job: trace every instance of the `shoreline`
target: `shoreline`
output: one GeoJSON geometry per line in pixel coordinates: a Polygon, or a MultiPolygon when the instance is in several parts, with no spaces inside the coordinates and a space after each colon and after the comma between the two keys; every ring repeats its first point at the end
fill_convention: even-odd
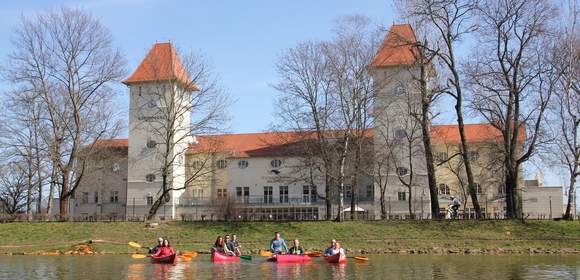
{"type": "Polygon", "coordinates": [[[299,238],[307,251],[321,251],[327,247],[328,239],[336,239],[343,243],[349,255],[580,255],[580,221],[494,221],[468,221],[358,221],[337,223],[324,221],[314,222],[164,222],[153,228],[148,228],[144,222],[71,222],[49,223],[8,223],[0,224],[0,230],[3,234],[0,244],[0,256],[21,255],[49,256],[88,255],[120,255],[136,253],[136,250],[128,247],[126,242],[135,241],[146,247],[158,237],[169,238],[176,250],[197,252],[207,254],[217,235],[237,233],[245,255],[258,255],[260,249],[265,249],[274,231],[281,231],[288,244],[294,238],[299,238]]]}

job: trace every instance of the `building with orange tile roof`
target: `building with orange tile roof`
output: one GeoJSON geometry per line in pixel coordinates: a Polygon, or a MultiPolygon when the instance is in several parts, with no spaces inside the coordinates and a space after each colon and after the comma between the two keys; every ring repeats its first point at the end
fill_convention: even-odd
{"type": "MultiPolygon", "coordinates": [[[[321,220],[326,207],[323,201],[324,179],[319,167],[315,142],[316,135],[312,132],[262,132],[195,136],[182,145],[184,157],[179,164],[182,171],[175,169],[173,175],[182,173],[185,191],[172,193],[170,200],[157,212],[160,219],[212,220],[218,219],[267,220],[321,220]]],[[[369,67],[378,95],[375,101],[375,126],[365,132],[370,165],[363,168],[369,172],[360,178],[356,188],[358,199],[357,209],[362,209],[362,217],[370,219],[381,217],[379,176],[387,178],[385,197],[388,210],[385,218],[398,219],[410,218],[409,204],[415,217],[428,218],[430,206],[421,143],[415,140],[406,148],[400,145],[411,135],[419,136],[411,118],[409,108],[417,105],[417,98],[411,98],[410,106],[402,106],[404,97],[416,95],[416,36],[410,24],[392,25],[369,67]],[[373,170],[388,150],[393,154],[408,155],[409,149],[413,152],[410,158],[398,157],[385,174],[373,170]],[[408,180],[411,162],[415,179],[411,187],[413,197],[409,196],[409,189],[401,184],[401,180],[408,180]]],[[[136,112],[143,112],[151,87],[173,84],[190,91],[198,90],[197,86],[192,82],[171,43],[159,43],[154,45],[134,72],[123,83],[131,88],[131,112],[129,122],[129,139],[98,140],[93,146],[97,154],[108,155],[96,158],[82,182],[75,203],[75,213],[84,217],[106,215],[132,219],[143,218],[156,197],[161,177],[158,171],[158,157],[152,156],[157,146],[151,143],[156,139],[148,132],[147,123],[152,119],[141,116],[136,112]]],[[[471,146],[470,154],[482,204],[488,216],[501,216],[503,211],[500,144],[502,133],[490,124],[469,124],[464,127],[471,146]]],[[[446,206],[452,194],[467,201],[461,163],[458,156],[460,139],[457,125],[432,125],[431,132],[435,153],[440,206],[446,206]]],[[[333,141],[340,141],[340,131],[327,131],[325,135],[333,141]]],[[[352,194],[351,182],[347,179],[346,201],[352,194]]],[[[518,140],[523,144],[527,138],[523,127],[518,140]]],[[[466,217],[474,214],[466,202],[466,217]]]]}

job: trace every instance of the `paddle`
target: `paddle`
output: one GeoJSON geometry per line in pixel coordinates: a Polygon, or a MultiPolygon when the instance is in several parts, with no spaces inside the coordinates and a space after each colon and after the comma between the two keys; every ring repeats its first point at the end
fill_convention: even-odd
{"type": "Polygon", "coordinates": [[[146,255],[142,254],[133,254],[130,256],[134,259],[143,259],[147,257],[146,255]]]}
{"type": "Polygon", "coordinates": [[[180,261],[187,262],[191,260],[191,257],[182,256],[178,256],[178,258],[180,261]]]}
{"type": "Polygon", "coordinates": [[[320,252],[306,252],[306,255],[310,257],[321,257],[322,255],[322,253],[320,252]]]}
{"type": "Polygon", "coordinates": [[[250,255],[242,255],[241,254],[240,259],[245,260],[251,261],[252,260],[252,256],[250,255]]]}
{"type": "Polygon", "coordinates": [[[191,258],[199,256],[198,255],[198,253],[194,251],[189,251],[191,252],[184,252],[183,251],[182,256],[191,258]]]}
{"type": "Polygon", "coordinates": [[[356,256],[354,257],[350,257],[348,258],[352,258],[358,261],[368,261],[369,259],[368,257],[360,256],[356,256]]]}
{"type": "Polygon", "coordinates": [[[274,254],[272,252],[266,251],[260,251],[260,255],[263,257],[272,257],[274,254]]]}
{"type": "Polygon", "coordinates": [[[134,242],[128,242],[128,245],[131,247],[140,249],[141,248],[145,248],[143,247],[138,243],[134,242]]]}

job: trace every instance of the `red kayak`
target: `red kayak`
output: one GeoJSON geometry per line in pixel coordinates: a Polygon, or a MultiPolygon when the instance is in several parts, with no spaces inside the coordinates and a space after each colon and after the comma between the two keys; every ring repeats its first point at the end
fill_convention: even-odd
{"type": "Polygon", "coordinates": [[[153,263],[161,263],[174,264],[176,259],[176,254],[174,254],[165,256],[153,257],[152,255],[151,259],[153,263]]]}
{"type": "Polygon", "coordinates": [[[334,255],[324,257],[327,262],[330,263],[347,263],[347,259],[345,255],[338,254],[334,254],[334,255]]]}
{"type": "Polygon", "coordinates": [[[287,254],[283,255],[275,255],[273,256],[269,259],[267,260],[279,263],[301,263],[310,262],[311,260],[310,256],[304,255],[300,255],[287,254]]]}
{"type": "Polygon", "coordinates": [[[212,262],[238,262],[240,261],[240,257],[236,256],[228,256],[224,254],[217,252],[212,252],[211,259],[212,262]]]}

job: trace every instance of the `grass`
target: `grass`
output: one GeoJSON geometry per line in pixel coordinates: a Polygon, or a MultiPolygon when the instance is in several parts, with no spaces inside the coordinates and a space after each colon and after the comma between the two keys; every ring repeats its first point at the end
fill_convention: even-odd
{"type": "Polygon", "coordinates": [[[21,253],[58,250],[63,251],[69,250],[72,245],[93,240],[95,250],[104,253],[129,253],[133,251],[126,245],[128,241],[137,241],[144,246],[151,245],[157,237],[162,236],[171,240],[175,247],[181,250],[208,250],[217,235],[237,233],[244,250],[253,250],[266,248],[275,231],[280,231],[287,242],[298,237],[307,249],[323,249],[332,237],[342,242],[346,248],[384,251],[411,250],[428,250],[435,247],[463,249],[467,248],[480,250],[500,248],[518,251],[534,248],[559,250],[564,249],[580,250],[580,222],[530,221],[523,223],[516,221],[443,221],[439,222],[427,221],[360,221],[339,223],[329,222],[242,222],[167,222],[154,229],[146,229],[143,223],[131,222],[104,222],[22,223],[10,223],[0,224],[0,231],[2,235],[0,242],[0,253],[21,253]]]}

